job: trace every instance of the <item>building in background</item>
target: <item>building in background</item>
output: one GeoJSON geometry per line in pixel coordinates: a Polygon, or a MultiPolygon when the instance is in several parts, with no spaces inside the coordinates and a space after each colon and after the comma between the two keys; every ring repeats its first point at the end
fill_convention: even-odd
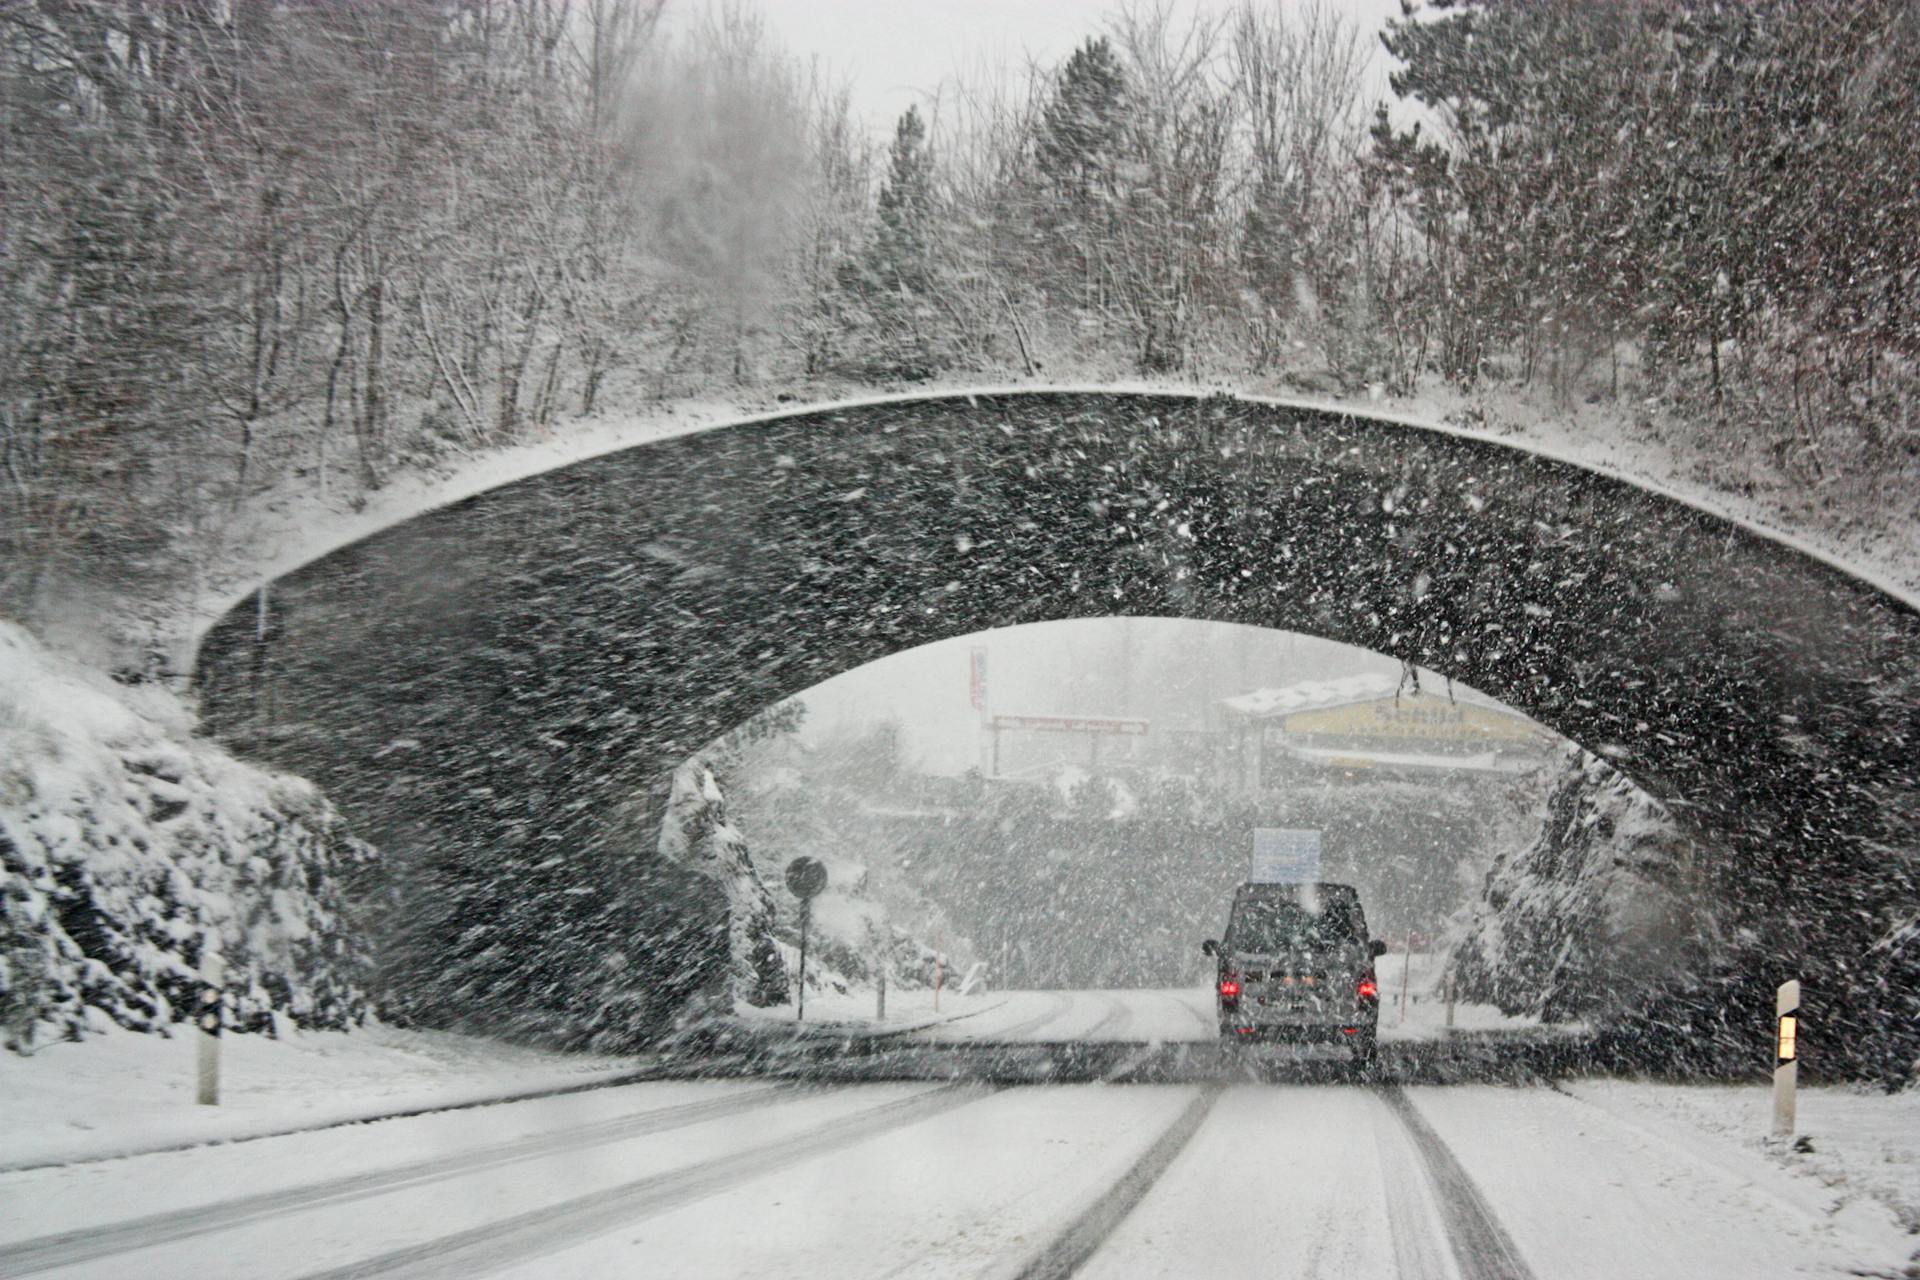
{"type": "Polygon", "coordinates": [[[1253,797],[1293,779],[1456,778],[1466,775],[1493,777],[1523,773],[1544,764],[1557,747],[1553,733],[1490,698],[1467,689],[1415,692],[1387,674],[1366,674],[1258,690],[1220,700],[1214,708],[1215,765],[1242,793],[1253,797]]]}

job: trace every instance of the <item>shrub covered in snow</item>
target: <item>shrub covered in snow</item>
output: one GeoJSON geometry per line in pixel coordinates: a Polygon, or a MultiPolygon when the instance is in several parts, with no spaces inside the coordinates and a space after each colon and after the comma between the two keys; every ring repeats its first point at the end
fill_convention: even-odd
{"type": "Polygon", "coordinates": [[[159,1031],[193,1012],[208,943],[224,957],[230,1026],[268,1031],[283,1017],[302,1027],[346,1028],[365,1017],[364,956],[343,903],[342,879],[374,853],[349,835],[334,808],[309,783],[246,765],[192,734],[191,719],[177,701],[152,687],[126,688],[48,652],[18,627],[0,622],[0,868],[4,873],[4,901],[0,903],[0,1007],[8,1047],[21,1052],[50,1035],[76,1038],[107,1020],[141,1031],[159,1031]]]}

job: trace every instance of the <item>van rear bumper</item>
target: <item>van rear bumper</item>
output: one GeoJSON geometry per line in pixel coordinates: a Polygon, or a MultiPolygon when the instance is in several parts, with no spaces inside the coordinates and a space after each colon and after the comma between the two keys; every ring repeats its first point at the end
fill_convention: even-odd
{"type": "Polygon", "coordinates": [[[1298,1023],[1243,1022],[1231,1015],[1221,1017],[1221,1037],[1245,1041],[1269,1041],[1293,1043],[1350,1043],[1372,1037],[1376,1029],[1376,1021],[1370,1018],[1347,1024],[1323,1023],[1302,1024],[1298,1023]]]}

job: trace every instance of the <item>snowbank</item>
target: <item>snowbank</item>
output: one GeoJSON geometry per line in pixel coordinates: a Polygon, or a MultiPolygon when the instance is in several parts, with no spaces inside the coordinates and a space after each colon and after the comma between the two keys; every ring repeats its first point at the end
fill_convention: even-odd
{"type": "Polygon", "coordinates": [[[194,1010],[207,943],[225,958],[228,1024],[243,1030],[349,1026],[365,1017],[364,958],[342,909],[340,877],[374,855],[346,832],[338,814],[310,784],[241,763],[211,743],[193,738],[191,719],[177,701],[153,687],[126,687],[49,652],[20,628],[0,622],[0,963],[0,1004],[8,1047],[22,1052],[51,1037],[75,1038],[111,1025],[157,1032],[194,1010]]]}
{"type": "MultiPolygon", "coordinates": [[[[1419,953],[1409,956],[1404,950],[1391,950],[1374,961],[1380,996],[1378,1033],[1381,1041],[1428,1041],[1445,1039],[1456,1035],[1513,1034],[1548,1034],[1538,1018],[1528,1013],[1506,1013],[1494,1005],[1455,998],[1450,1009],[1445,979],[1446,957],[1440,953],[1419,953]]],[[[1557,1028],[1564,1033],[1574,1031],[1573,1026],[1557,1028]]]]}
{"type": "Polygon", "coordinates": [[[1579,1080],[1566,1083],[1563,1090],[1617,1117],[1680,1138],[1703,1155],[1723,1153],[1729,1166],[1742,1158],[1761,1157],[1819,1183],[1826,1191],[1819,1208],[1829,1217],[1874,1219],[1884,1210],[1909,1237],[1920,1236],[1920,1088],[1894,1093],[1854,1086],[1803,1088],[1798,1092],[1796,1139],[1790,1143],[1771,1140],[1772,1099],[1769,1085],[1669,1085],[1641,1081],[1579,1080]]]}
{"type": "Polygon", "coordinates": [[[0,1170],[112,1157],[331,1126],[396,1114],[455,1107],[594,1084],[635,1066],[630,1059],[584,1054],[560,1054],[449,1033],[401,1030],[375,1024],[355,1032],[294,1032],[283,1038],[228,1037],[222,1047],[222,1093],[219,1107],[195,1105],[195,1049],[192,1037],[160,1038],[112,1029],[83,1043],[52,1043],[30,1057],[0,1054],[0,1170]]]}

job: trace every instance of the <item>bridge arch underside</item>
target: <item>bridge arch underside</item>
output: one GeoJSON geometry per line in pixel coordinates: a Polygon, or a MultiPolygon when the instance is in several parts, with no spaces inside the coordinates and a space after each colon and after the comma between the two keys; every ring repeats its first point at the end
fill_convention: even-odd
{"type": "MultiPolygon", "coordinates": [[[[491,970],[476,962],[458,991],[422,996],[423,1016],[456,1017],[500,1000],[591,1007],[523,952],[543,930],[590,948],[619,933],[641,938],[619,965],[660,968],[646,999],[677,998],[710,930],[661,944],[703,899],[653,858],[631,813],[688,754],[775,701],[892,652],[997,626],[1108,614],[1220,620],[1307,633],[1401,657],[1471,684],[1608,758],[1691,825],[1708,853],[1731,963],[1824,979],[1836,1016],[1876,1026],[1904,994],[1858,980],[1892,923],[1913,910],[1920,736],[1920,618],[1905,604],[1817,560],[1707,513],[1617,480],[1486,441],[1377,420],[1214,397],[1039,392],[933,398],[804,412],[638,446],[492,490],[356,543],[287,575],[214,627],[196,671],[209,728],[248,751],[320,782],[376,846],[451,883],[501,882],[491,970]]],[[[448,918],[437,945],[457,948],[461,921],[448,918]]],[[[434,910],[426,898],[405,912],[413,929],[434,910]]]]}

